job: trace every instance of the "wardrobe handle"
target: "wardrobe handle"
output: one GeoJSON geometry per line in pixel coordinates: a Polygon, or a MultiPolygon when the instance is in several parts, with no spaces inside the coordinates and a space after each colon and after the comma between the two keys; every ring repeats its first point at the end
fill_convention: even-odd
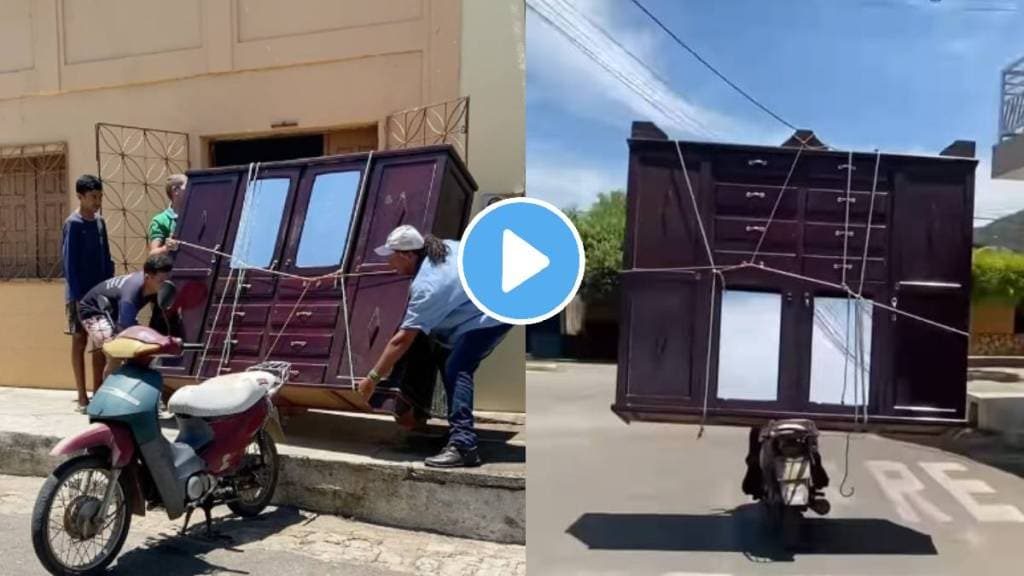
{"type": "Polygon", "coordinates": [[[855,171],[857,169],[856,166],[849,164],[842,164],[837,166],[837,170],[843,171],[844,170],[851,170],[855,171]]]}
{"type": "Polygon", "coordinates": [[[838,237],[846,236],[851,238],[855,236],[855,232],[853,231],[849,231],[837,230],[833,232],[835,236],[838,237]]]}
{"type": "Polygon", "coordinates": [[[308,318],[312,316],[312,311],[301,311],[296,313],[296,317],[304,318],[308,318]]]}
{"type": "Polygon", "coordinates": [[[749,199],[752,198],[760,198],[762,199],[766,197],[766,193],[761,191],[749,191],[745,193],[745,197],[749,199]]]}
{"type": "Polygon", "coordinates": [[[766,160],[757,158],[759,159],[752,159],[747,162],[748,166],[761,166],[763,167],[768,165],[768,162],[766,160]]]}
{"type": "Polygon", "coordinates": [[[293,348],[305,348],[308,344],[308,342],[304,341],[292,341],[288,344],[293,348]]]}
{"type": "Polygon", "coordinates": [[[836,270],[845,269],[850,270],[853,268],[853,264],[833,264],[833,269],[836,270]]]}
{"type": "Polygon", "coordinates": [[[749,225],[745,227],[746,232],[762,232],[762,233],[766,230],[766,226],[749,226],[749,225]]]}
{"type": "Polygon", "coordinates": [[[848,202],[848,203],[852,204],[856,203],[857,198],[853,197],[849,197],[841,196],[836,199],[837,203],[844,203],[848,202]]]}

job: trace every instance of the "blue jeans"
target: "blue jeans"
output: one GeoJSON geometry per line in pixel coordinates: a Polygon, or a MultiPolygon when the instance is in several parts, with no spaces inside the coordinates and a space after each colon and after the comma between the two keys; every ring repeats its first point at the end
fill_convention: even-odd
{"type": "Polygon", "coordinates": [[[473,405],[474,384],[473,380],[474,374],[481,361],[488,356],[501,341],[510,329],[511,325],[502,325],[470,331],[460,337],[455,342],[445,362],[442,373],[448,404],[450,430],[449,443],[463,449],[475,448],[477,444],[477,436],[474,428],[473,405]]]}

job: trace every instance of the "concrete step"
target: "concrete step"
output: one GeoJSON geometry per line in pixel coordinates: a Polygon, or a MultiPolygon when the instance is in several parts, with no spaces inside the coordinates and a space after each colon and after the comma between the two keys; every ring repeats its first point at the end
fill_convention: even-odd
{"type": "Polygon", "coordinates": [[[968,396],[968,416],[972,425],[978,429],[999,434],[1012,446],[1024,447],[1024,387],[1017,383],[997,382],[972,382],[969,387],[968,396]]]}
{"type": "MultiPolygon", "coordinates": [[[[522,426],[507,422],[509,418],[497,418],[500,423],[480,424],[481,454],[486,464],[476,469],[437,470],[425,467],[421,461],[444,446],[445,427],[433,421],[426,433],[406,434],[387,417],[311,412],[287,417],[285,427],[287,442],[279,447],[283,465],[275,503],[397,527],[505,543],[525,544],[525,436],[522,426]]],[[[88,424],[87,417],[75,413],[73,392],[0,387],[0,474],[47,476],[61,460],[48,455],[50,450],[60,439],[83,429],[88,424]]],[[[163,421],[165,435],[171,440],[177,434],[173,420],[163,421]]]]}
{"type": "Polygon", "coordinates": [[[1024,356],[968,356],[968,367],[996,367],[1019,368],[1024,368],[1024,356]]]}

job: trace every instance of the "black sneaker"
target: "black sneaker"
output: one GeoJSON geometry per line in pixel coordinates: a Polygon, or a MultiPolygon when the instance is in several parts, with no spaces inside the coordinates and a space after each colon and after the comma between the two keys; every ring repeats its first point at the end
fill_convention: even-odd
{"type": "Polygon", "coordinates": [[[481,460],[479,456],[477,448],[462,448],[449,444],[438,454],[432,457],[425,459],[424,464],[429,467],[442,468],[473,467],[481,465],[481,460]]]}

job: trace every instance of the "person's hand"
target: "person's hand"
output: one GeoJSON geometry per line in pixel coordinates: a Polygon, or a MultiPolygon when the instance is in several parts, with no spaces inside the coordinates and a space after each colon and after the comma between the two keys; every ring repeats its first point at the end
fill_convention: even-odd
{"type": "Polygon", "coordinates": [[[166,246],[169,251],[177,251],[179,247],[178,241],[172,238],[168,238],[166,241],[166,246]]]}
{"type": "Polygon", "coordinates": [[[376,383],[370,377],[365,377],[358,382],[357,389],[359,393],[366,402],[369,402],[376,388],[376,383]]]}

